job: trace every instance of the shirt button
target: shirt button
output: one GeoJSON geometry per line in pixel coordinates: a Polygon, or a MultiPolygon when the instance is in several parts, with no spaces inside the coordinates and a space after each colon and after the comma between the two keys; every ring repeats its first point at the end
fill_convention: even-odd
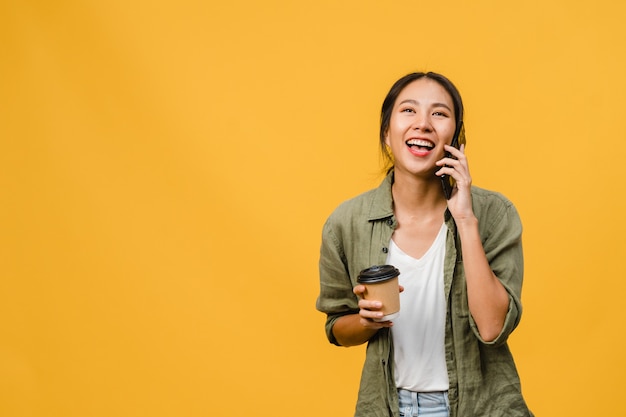
{"type": "Polygon", "coordinates": [[[387,225],[392,226],[393,224],[393,220],[391,219],[389,219],[386,221],[387,225]]]}
{"type": "Polygon", "coordinates": [[[383,253],[388,253],[388,249],[387,247],[383,247],[382,250],[383,253]]]}

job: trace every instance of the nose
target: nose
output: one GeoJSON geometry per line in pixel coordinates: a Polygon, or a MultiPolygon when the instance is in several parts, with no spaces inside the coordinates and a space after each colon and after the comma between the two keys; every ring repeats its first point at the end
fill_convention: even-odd
{"type": "Polygon", "coordinates": [[[415,118],[412,128],[415,130],[426,131],[428,132],[432,130],[432,126],[431,121],[429,116],[426,112],[425,114],[418,114],[415,118]]]}

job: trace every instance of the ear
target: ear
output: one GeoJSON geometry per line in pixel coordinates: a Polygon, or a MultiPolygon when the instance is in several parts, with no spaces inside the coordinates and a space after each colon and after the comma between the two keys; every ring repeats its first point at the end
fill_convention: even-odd
{"type": "Polygon", "coordinates": [[[385,143],[389,148],[390,146],[389,129],[390,128],[387,128],[387,130],[385,132],[385,143]]]}

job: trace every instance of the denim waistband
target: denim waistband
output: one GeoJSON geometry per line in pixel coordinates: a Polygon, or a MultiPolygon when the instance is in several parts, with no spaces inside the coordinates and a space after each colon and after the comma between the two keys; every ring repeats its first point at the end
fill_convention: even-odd
{"type": "Polygon", "coordinates": [[[442,413],[441,415],[447,415],[449,408],[448,391],[428,392],[416,392],[403,389],[398,389],[399,403],[400,409],[405,412],[407,416],[418,415],[416,411],[424,412],[427,410],[438,411],[442,413]]]}

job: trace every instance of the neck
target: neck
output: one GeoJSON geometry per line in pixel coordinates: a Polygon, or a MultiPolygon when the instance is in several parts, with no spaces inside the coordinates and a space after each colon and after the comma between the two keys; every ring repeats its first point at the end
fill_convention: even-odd
{"type": "Polygon", "coordinates": [[[436,177],[428,180],[410,175],[405,175],[396,173],[392,188],[392,192],[396,214],[399,212],[406,212],[439,215],[444,213],[448,203],[442,193],[440,180],[436,177]]]}

